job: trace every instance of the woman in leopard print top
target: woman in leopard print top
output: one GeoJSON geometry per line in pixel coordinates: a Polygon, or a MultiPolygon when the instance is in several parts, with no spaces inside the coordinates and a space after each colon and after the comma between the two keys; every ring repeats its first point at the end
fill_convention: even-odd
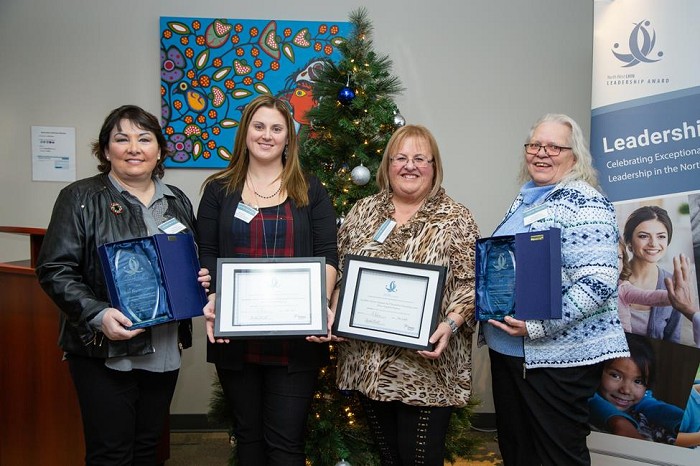
{"type": "Polygon", "coordinates": [[[433,351],[419,351],[366,341],[350,340],[338,344],[337,382],[341,389],[358,391],[380,450],[382,464],[443,465],[444,443],[452,407],[467,405],[471,391],[471,339],[474,326],[474,244],[480,233],[469,210],[449,197],[441,187],[443,172],[437,142],[425,127],[408,125],[399,129],[389,141],[377,174],[377,182],[381,190],[378,194],[360,200],[349,212],[339,231],[338,243],[341,269],[346,255],[350,254],[445,266],[447,271],[438,325],[429,341],[435,345],[433,351]],[[382,242],[373,239],[376,232],[387,220],[395,222],[389,236],[382,242]]]}

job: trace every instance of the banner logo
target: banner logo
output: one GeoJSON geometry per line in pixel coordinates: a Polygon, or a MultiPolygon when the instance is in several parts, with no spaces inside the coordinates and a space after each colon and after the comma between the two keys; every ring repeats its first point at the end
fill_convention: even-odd
{"type": "MultiPolygon", "coordinates": [[[[650,21],[644,20],[635,25],[629,37],[629,53],[619,53],[614,50],[612,52],[618,60],[624,63],[623,67],[632,67],[642,62],[647,63],[653,63],[659,61],[663,55],[662,51],[657,52],[657,59],[650,58],[656,42],[656,34],[654,30],[649,30],[650,21]]],[[[612,49],[618,49],[621,44],[615,43],[612,49]]]]}

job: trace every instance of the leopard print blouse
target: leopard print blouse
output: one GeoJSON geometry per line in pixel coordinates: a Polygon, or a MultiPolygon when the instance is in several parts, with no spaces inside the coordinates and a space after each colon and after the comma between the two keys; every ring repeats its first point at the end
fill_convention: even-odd
{"type": "Polygon", "coordinates": [[[351,340],[337,344],[337,380],[339,388],[357,390],[372,399],[380,401],[397,401],[416,406],[463,406],[468,403],[471,391],[471,358],[472,334],[475,327],[474,304],[474,281],[475,243],[479,236],[478,228],[469,210],[453,200],[441,189],[438,194],[428,199],[416,214],[404,225],[396,226],[384,243],[373,241],[373,235],[386,219],[391,218],[394,210],[390,191],[385,191],[358,201],[348,214],[338,233],[340,263],[339,270],[343,268],[345,254],[351,254],[446,266],[447,271],[439,322],[451,311],[464,316],[465,322],[451,338],[446,349],[437,360],[425,359],[414,350],[365,341],[351,340]]]}

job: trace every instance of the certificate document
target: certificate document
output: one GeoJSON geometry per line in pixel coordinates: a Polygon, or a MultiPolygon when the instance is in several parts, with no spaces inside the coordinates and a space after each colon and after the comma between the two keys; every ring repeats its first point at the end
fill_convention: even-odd
{"type": "Polygon", "coordinates": [[[234,314],[233,324],[242,326],[253,325],[290,325],[311,324],[311,290],[309,286],[312,278],[309,269],[285,269],[283,276],[279,272],[250,269],[242,269],[234,271],[234,290],[235,302],[234,307],[240,311],[234,314]]]}
{"type": "Polygon", "coordinates": [[[245,337],[265,337],[326,335],[328,331],[325,271],[325,258],[310,257],[312,258],[262,258],[258,259],[238,258],[218,258],[217,269],[217,295],[214,333],[216,337],[228,338],[245,337]]]}
{"type": "Polygon", "coordinates": [[[359,281],[355,299],[355,311],[352,316],[351,325],[355,327],[376,330],[415,338],[419,336],[421,327],[429,278],[418,276],[384,272],[368,269],[361,269],[359,275],[359,281]]]}
{"type": "Polygon", "coordinates": [[[415,349],[431,349],[429,338],[436,328],[441,304],[446,271],[446,267],[429,264],[423,264],[351,255],[346,255],[343,271],[343,277],[333,330],[334,334],[344,337],[415,349]]]}

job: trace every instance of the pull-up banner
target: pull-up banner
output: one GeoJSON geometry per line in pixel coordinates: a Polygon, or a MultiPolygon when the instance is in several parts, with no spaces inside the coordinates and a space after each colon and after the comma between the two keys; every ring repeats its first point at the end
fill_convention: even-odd
{"type": "Polygon", "coordinates": [[[590,145],[602,190],[615,205],[621,235],[620,252],[619,313],[628,336],[632,357],[606,362],[598,392],[590,404],[592,430],[589,445],[594,455],[616,456],[649,464],[700,465],[700,308],[698,304],[698,266],[700,262],[700,26],[700,3],[696,0],[595,0],[592,81],[592,112],[590,145]],[[684,256],[690,262],[684,280],[691,296],[682,303],[671,303],[664,279],[673,277],[675,259],[676,269],[684,256]],[[622,420],[629,422],[627,430],[615,430],[622,420]]]}

